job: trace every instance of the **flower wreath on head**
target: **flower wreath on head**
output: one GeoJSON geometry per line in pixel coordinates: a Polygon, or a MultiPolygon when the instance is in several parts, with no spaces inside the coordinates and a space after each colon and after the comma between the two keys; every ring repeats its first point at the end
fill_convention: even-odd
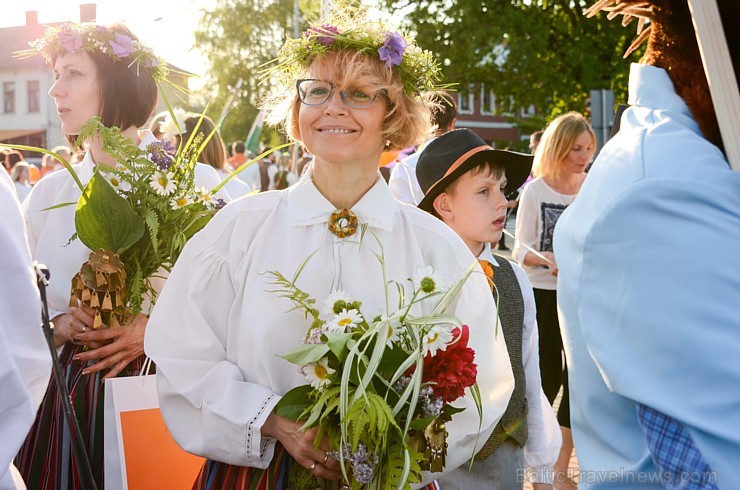
{"type": "Polygon", "coordinates": [[[303,76],[303,70],[310,65],[313,60],[326,53],[352,50],[362,54],[374,55],[384,62],[388,70],[392,70],[402,82],[405,91],[410,94],[418,94],[424,92],[435,92],[449,87],[439,85],[442,78],[441,70],[431,51],[423,50],[409,37],[390,30],[380,23],[368,20],[362,13],[344,13],[348,10],[336,8],[334,16],[328,18],[320,25],[312,25],[300,38],[286,40],[277,58],[265,72],[265,78],[276,72],[284,77],[283,83],[289,84],[303,76]]]}
{"type": "Polygon", "coordinates": [[[32,49],[16,52],[16,56],[23,58],[40,54],[50,63],[56,56],[81,50],[94,51],[107,55],[115,61],[129,62],[129,66],[136,65],[137,68],[144,67],[150,70],[153,78],[159,84],[167,84],[168,69],[165,62],[155,55],[151,49],[139,41],[108,27],[91,23],[64,23],[60,25],[47,28],[43,37],[29,43],[32,49]]]}

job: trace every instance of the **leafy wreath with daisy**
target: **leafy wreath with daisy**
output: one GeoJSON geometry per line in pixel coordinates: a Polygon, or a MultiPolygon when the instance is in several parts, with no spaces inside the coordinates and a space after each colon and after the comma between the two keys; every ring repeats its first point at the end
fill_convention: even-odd
{"type": "Polygon", "coordinates": [[[346,6],[342,4],[335,7],[323,23],[309,27],[300,37],[286,40],[277,58],[265,65],[264,78],[268,78],[274,74],[281,78],[282,83],[290,84],[303,75],[303,71],[314,60],[327,53],[348,50],[379,57],[385,64],[387,69],[393,72],[401,81],[406,92],[410,94],[419,94],[423,92],[435,92],[452,87],[440,83],[442,79],[441,69],[432,52],[420,48],[410,36],[400,32],[389,30],[381,23],[369,19],[366,12],[351,6],[346,6]]]}
{"type": "Polygon", "coordinates": [[[167,79],[169,68],[163,60],[155,55],[151,49],[143,43],[108,27],[91,23],[73,23],[67,22],[57,26],[51,26],[46,29],[44,36],[29,43],[32,48],[16,52],[15,57],[24,58],[41,54],[49,64],[57,56],[82,50],[104,54],[117,61],[125,61],[133,65],[151,70],[152,76],[159,85],[170,84],[167,79]]]}

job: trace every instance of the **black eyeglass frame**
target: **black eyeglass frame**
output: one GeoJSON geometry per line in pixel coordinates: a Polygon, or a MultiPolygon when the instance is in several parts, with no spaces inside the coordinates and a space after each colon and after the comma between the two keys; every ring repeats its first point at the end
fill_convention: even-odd
{"type": "MultiPolygon", "coordinates": [[[[328,102],[333,94],[336,87],[333,82],[319,79],[298,79],[296,82],[296,90],[299,101],[303,104],[309,106],[319,106],[328,102]],[[330,89],[325,99],[319,103],[309,103],[304,100],[304,97],[307,92],[303,92],[303,97],[300,85],[304,82],[321,82],[329,85],[330,89]]],[[[349,107],[356,108],[366,108],[372,105],[379,95],[386,97],[387,91],[384,89],[380,89],[374,93],[368,103],[364,105],[358,105],[348,102],[348,94],[344,91],[340,91],[340,97],[343,103],[349,107]]]]}

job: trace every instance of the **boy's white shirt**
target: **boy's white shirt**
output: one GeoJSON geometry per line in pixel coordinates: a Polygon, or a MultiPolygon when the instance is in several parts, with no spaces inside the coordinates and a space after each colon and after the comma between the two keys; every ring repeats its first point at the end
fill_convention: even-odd
{"type": "MultiPolygon", "coordinates": [[[[551,469],[558,457],[562,441],[560,429],[553,410],[542,390],[539,363],[539,340],[536,316],[536,307],[531,284],[524,270],[514,262],[509,261],[517,278],[524,302],[524,310],[522,344],[522,361],[526,382],[525,396],[528,408],[527,422],[528,428],[528,437],[524,449],[524,456],[529,481],[536,483],[551,483],[552,473],[551,469]]],[[[484,249],[477,258],[489,261],[496,267],[499,263],[493,255],[490,243],[486,243],[484,249]]]]}

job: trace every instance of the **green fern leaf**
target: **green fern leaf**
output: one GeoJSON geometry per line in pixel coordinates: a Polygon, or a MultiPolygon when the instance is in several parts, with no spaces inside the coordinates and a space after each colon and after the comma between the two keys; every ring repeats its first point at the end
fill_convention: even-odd
{"type": "Polygon", "coordinates": [[[150,238],[153,250],[155,254],[159,254],[158,248],[159,242],[158,238],[159,226],[159,220],[156,214],[153,209],[147,208],[141,209],[141,214],[144,220],[149,233],[150,238]]]}

